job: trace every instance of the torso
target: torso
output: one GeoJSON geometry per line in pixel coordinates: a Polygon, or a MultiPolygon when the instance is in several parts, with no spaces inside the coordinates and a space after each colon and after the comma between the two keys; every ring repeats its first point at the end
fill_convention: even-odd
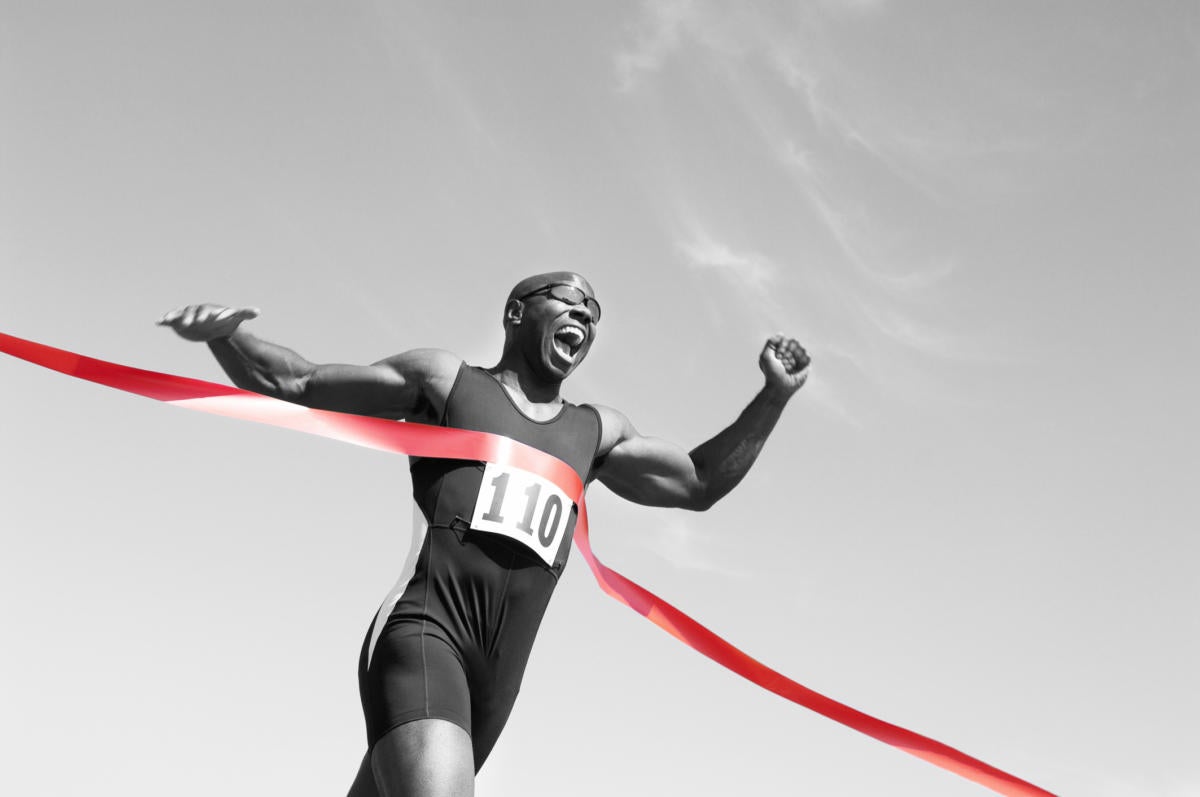
{"type": "MultiPolygon", "coordinates": [[[[365,638],[358,673],[370,744],[401,724],[419,718],[440,718],[457,724],[470,732],[477,769],[482,764],[505,722],[516,697],[530,651],[569,550],[576,510],[568,499],[557,505],[553,486],[530,481],[524,472],[488,463],[425,458],[411,460],[414,497],[431,526],[423,536],[411,577],[389,596],[365,638]],[[480,530],[479,515],[506,516],[500,531],[480,530]],[[530,541],[545,535],[554,538],[539,550],[530,541]],[[497,498],[506,490],[507,502],[497,498]]],[[[585,481],[591,471],[600,437],[600,420],[595,410],[565,402],[536,419],[529,417],[490,373],[463,364],[445,394],[440,425],[503,435],[544,451],[567,463],[585,481]]]]}
{"type": "MultiPolygon", "coordinates": [[[[529,402],[520,402],[494,376],[483,369],[462,364],[445,400],[440,425],[502,435],[546,452],[570,465],[585,483],[590,475],[600,442],[601,426],[599,416],[593,408],[562,401],[554,405],[537,405],[531,408],[529,402]]],[[[466,530],[480,513],[478,507],[503,497],[496,493],[509,483],[500,473],[489,470],[489,483],[484,483],[485,463],[415,458],[412,463],[413,497],[431,525],[466,530]]],[[[561,546],[553,566],[556,572],[561,571],[574,527],[576,510],[568,505],[562,509],[570,512],[561,538],[554,543],[561,546]]],[[[552,507],[538,506],[539,515],[534,518],[532,505],[524,509],[516,503],[516,515],[526,515],[527,525],[535,525],[542,519],[541,510],[546,509],[545,519],[556,520],[552,507]]],[[[520,516],[510,521],[520,524],[520,516]]]]}

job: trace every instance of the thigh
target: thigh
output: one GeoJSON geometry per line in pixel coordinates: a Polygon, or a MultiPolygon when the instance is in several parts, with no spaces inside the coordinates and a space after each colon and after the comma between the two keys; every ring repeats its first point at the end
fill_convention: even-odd
{"type": "Polygon", "coordinates": [[[359,769],[346,797],[380,797],[375,781],[371,765],[371,754],[369,750],[364,756],[359,769]]]}
{"type": "Polygon", "coordinates": [[[435,718],[451,721],[471,733],[471,695],[460,652],[442,636],[423,632],[419,624],[408,623],[391,626],[380,638],[369,667],[360,669],[360,694],[367,726],[368,745],[372,746],[392,729],[415,720],[435,718]]]}
{"type": "Polygon", "coordinates": [[[463,728],[449,721],[440,719],[420,719],[399,726],[386,733],[372,748],[369,761],[380,797],[474,797],[474,763],[471,737],[463,728]]]}
{"type": "Polygon", "coordinates": [[[473,742],[475,772],[481,769],[498,739],[509,717],[517,696],[517,689],[500,687],[493,684],[490,688],[476,688],[472,694],[472,711],[471,734],[473,742]]]}

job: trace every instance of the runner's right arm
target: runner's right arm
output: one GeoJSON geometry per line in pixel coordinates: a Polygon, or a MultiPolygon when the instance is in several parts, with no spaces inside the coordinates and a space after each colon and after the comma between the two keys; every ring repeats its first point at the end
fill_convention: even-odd
{"type": "Polygon", "coordinates": [[[208,304],[188,306],[168,313],[157,323],[170,327],[187,340],[206,343],[223,369],[237,387],[313,408],[398,419],[433,420],[439,417],[461,360],[447,351],[421,348],[393,356],[370,365],[314,364],[290,349],[263,340],[240,328],[241,323],[257,316],[257,309],[237,309],[208,304]]]}

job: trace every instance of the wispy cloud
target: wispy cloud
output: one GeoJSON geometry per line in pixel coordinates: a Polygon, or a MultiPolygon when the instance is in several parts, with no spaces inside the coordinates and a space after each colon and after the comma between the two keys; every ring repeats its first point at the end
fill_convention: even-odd
{"type": "Polygon", "coordinates": [[[933,183],[914,163],[914,155],[930,156],[935,148],[931,135],[901,128],[896,119],[881,115],[864,118],[851,112],[835,99],[822,76],[824,71],[805,62],[803,55],[803,42],[775,36],[767,46],[769,62],[780,78],[802,101],[805,109],[819,131],[839,144],[856,150],[870,157],[890,174],[933,200],[943,198],[933,183]]]}
{"type": "Polygon", "coordinates": [[[778,299],[777,284],[780,272],[779,266],[763,253],[747,250],[736,250],[720,241],[692,217],[684,220],[685,233],[676,243],[677,249],[691,268],[717,274],[733,292],[741,297],[742,306],[750,308],[756,316],[766,321],[766,332],[777,331],[786,321],[783,308],[778,299]]]}
{"type": "MultiPolygon", "coordinates": [[[[872,251],[879,245],[870,238],[870,224],[853,218],[851,213],[840,211],[814,187],[811,194],[826,226],[853,269],[839,269],[832,263],[784,268],[776,258],[752,249],[730,245],[690,213],[683,213],[677,248],[692,269],[717,275],[740,306],[762,322],[765,332],[783,331],[798,335],[796,312],[788,313],[784,304],[791,283],[798,279],[810,287],[805,303],[808,312],[825,319],[819,340],[808,340],[821,376],[806,388],[806,397],[843,421],[858,427],[864,425],[849,391],[861,379],[890,390],[928,396],[929,388],[919,384],[921,377],[914,358],[968,360],[970,352],[955,333],[924,316],[920,309],[939,282],[953,273],[953,263],[949,258],[921,271],[893,276],[871,267],[872,251]]],[[[795,155],[803,163],[804,154],[795,155]]]]}
{"type": "Polygon", "coordinates": [[[620,51],[613,57],[620,91],[632,90],[641,74],[658,71],[668,57],[680,44],[682,30],[695,10],[695,0],[651,0],[644,4],[642,18],[638,24],[634,44],[628,49],[620,51]]]}
{"type": "MultiPolygon", "coordinates": [[[[720,241],[693,218],[686,219],[687,236],[677,241],[677,247],[692,269],[717,274],[726,285],[732,296],[736,296],[741,307],[760,322],[764,335],[779,332],[801,336],[802,330],[796,329],[795,313],[788,314],[780,298],[784,293],[781,266],[769,256],[752,250],[736,249],[720,241]]],[[[805,388],[808,399],[825,407],[835,416],[854,426],[862,425],[847,404],[835,379],[821,379],[805,388]]],[[[805,343],[816,358],[833,367],[830,372],[846,366],[859,372],[863,368],[856,355],[847,347],[806,339],[805,343]]],[[[847,301],[836,286],[821,288],[827,302],[831,298],[840,303],[847,301]]]]}
{"type": "MultiPolygon", "coordinates": [[[[872,24],[872,16],[895,11],[885,0],[841,0],[737,10],[705,0],[657,0],[641,5],[640,26],[631,46],[617,56],[617,75],[626,91],[677,57],[679,70],[702,64],[722,78],[710,88],[722,94],[721,106],[731,117],[722,130],[750,131],[727,149],[732,159],[760,158],[757,164],[789,177],[794,193],[781,189],[781,213],[792,213],[791,235],[772,236],[770,252],[747,240],[755,225],[739,215],[722,215],[723,203],[682,194],[673,198],[674,247],[692,270],[718,277],[729,300],[724,310],[736,305],[763,324],[765,332],[784,331],[805,336],[805,326],[820,330],[820,341],[813,339],[816,368],[822,376],[806,388],[808,396],[848,422],[857,424],[866,407],[854,392],[865,385],[890,394],[925,396],[938,390],[925,382],[931,360],[975,358],[978,354],[955,324],[947,297],[960,263],[920,227],[945,208],[946,175],[979,140],[964,139],[951,111],[936,120],[925,120],[900,98],[878,94],[878,86],[855,79],[866,55],[834,46],[850,25],[872,24]]],[[[686,182],[689,191],[709,181],[686,182]]]]}
{"type": "Polygon", "coordinates": [[[716,270],[731,282],[764,298],[769,296],[770,290],[778,271],[777,267],[763,254],[752,252],[737,252],[712,238],[700,229],[692,239],[679,242],[679,249],[687,258],[690,265],[699,268],[716,270]]]}
{"type": "MultiPolygon", "coordinates": [[[[811,9],[796,19],[775,18],[768,14],[748,14],[738,7],[693,0],[648,0],[643,5],[632,43],[613,57],[620,91],[631,91],[642,76],[659,71],[669,58],[687,43],[695,44],[711,58],[744,60],[750,63],[763,60],[801,97],[810,116],[822,131],[858,147],[903,178],[911,180],[923,190],[930,190],[895,156],[894,147],[880,137],[892,128],[888,125],[869,125],[852,117],[840,104],[833,101],[822,77],[831,67],[818,68],[810,51],[822,51],[816,46],[822,25],[804,23],[801,18],[821,15],[811,9]]],[[[825,0],[819,7],[827,15],[842,16],[849,14],[861,17],[883,10],[886,0],[825,0]]],[[[910,133],[897,137],[897,141],[922,139],[910,133]]]]}
{"type": "Polygon", "coordinates": [[[876,152],[850,121],[831,104],[822,93],[819,72],[811,66],[803,65],[796,50],[800,44],[777,40],[768,44],[768,60],[783,81],[801,97],[808,112],[819,128],[827,130],[831,129],[847,140],[859,142],[870,152],[876,152]]]}
{"type": "Polygon", "coordinates": [[[901,346],[929,356],[952,358],[961,356],[961,348],[957,346],[954,337],[944,330],[919,321],[911,315],[898,310],[893,306],[862,302],[860,306],[864,315],[885,338],[901,346]]]}
{"type": "Polygon", "coordinates": [[[827,179],[819,170],[813,153],[798,146],[791,140],[785,140],[778,147],[780,160],[795,174],[798,188],[807,201],[814,214],[848,262],[855,266],[859,273],[879,286],[911,293],[930,288],[951,275],[954,267],[954,261],[948,258],[941,258],[921,269],[911,269],[903,273],[885,273],[872,263],[878,258],[871,254],[884,248],[877,243],[875,231],[884,226],[883,222],[871,218],[864,202],[857,199],[851,208],[837,201],[825,185],[827,179]]]}

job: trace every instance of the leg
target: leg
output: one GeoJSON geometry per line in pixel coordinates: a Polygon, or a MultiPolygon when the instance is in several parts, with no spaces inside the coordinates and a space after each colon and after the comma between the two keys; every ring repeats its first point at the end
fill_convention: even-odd
{"type": "Polygon", "coordinates": [[[476,693],[485,695],[473,703],[472,709],[471,737],[474,750],[474,766],[476,774],[480,771],[497,740],[508,719],[517,696],[517,690],[505,691],[495,690],[489,693],[486,689],[480,688],[476,693]]]}
{"type": "Polygon", "coordinates": [[[464,729],[444,719],[420,719],[398,726],[382,737],[370,752],[370,762],[378,792],[383,797],[474,797],[474,763],[471,737],[464,729]]]}
{"type": "Polygon", "coordinates": [[[346,797],[380,797],[375,781],[371,766],[371,754],[369,750],[364,756],[354,781],[346,797]]]}

